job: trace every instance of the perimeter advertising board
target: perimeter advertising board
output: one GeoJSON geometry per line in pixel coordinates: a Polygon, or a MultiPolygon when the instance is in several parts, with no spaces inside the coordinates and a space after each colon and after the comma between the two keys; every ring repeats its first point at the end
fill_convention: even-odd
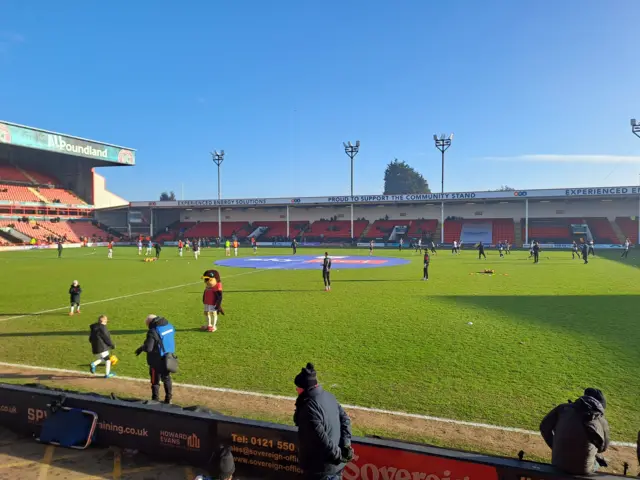
{"type": "Polygon", "coordinates": [[[126,165],[135,165],[135,150],[120,147],[79,138],[13,124],[0,121],[0,143],[78,156],[126,165]]]}
{"type": "MultiPolygon", "coordinates": [[[[176,460],[204,469],[208,464],[212,453],[221,445],[231,446],[236,468],[236,475],[243,477],[288,480],[301,479],[297,430],[291,427],[203,413],[189,412],[175,406],[134,404],[93,395],[86,395],[5,384],[0,384],[0,424],[23,434],[38,436],[45,420],[51,415],[47,404],[64,396],[66,406],[94,411],[98,416],[96,445],[135,449],[161,460],[176,460]]],[[[501,480],[542,479],[555,480],[576,478],[558,473],[548,465],[441,448],[386,440],[354,437],[353,442],[355,456],[344,468],[343,477],[347,480],[501,480]]],[[[616,477],[603,474],[598,477],[603,479],[616,477]]]]}

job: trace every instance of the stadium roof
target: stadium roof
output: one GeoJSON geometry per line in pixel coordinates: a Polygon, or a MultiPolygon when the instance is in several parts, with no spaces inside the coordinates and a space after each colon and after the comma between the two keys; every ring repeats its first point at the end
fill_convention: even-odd
{"type": "Polygon", "coordinates": [[[453,192],[416,194],[340,196],[323,197],[249,198],[244,199],[152,201],[131,202],[130,207],[137,208],[204,208],[221,206],[226,207],[245,207],[294,206],[324,205],[328,206],[356,204],[361,205],[396,204],[455,202],[527,200],[525,199],[551,199],[562,200],[585,198],[625,198],[632,197],[637,198],[640,194],[640,186],[620,186],[612,187],[569,188],[557,189],[540,189],[509,191],[453,192]]]}
{"type": "Polygon", "coordinates": [[[135,150],[130,148],[59,133],[35,128],[4,121],[0,121],[0,144],[26,148],[65,155],[76,156],[98,161],[104,166],[111,165],[135,165],[135,150]]]}

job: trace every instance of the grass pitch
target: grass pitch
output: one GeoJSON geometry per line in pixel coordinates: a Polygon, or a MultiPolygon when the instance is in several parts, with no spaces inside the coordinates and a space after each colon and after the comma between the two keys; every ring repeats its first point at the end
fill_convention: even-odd
{"type": "MultiPolygon", "coordinates": [[[[294,396],[293,377],[307,361],[314,361],[322,383],[344,403],[533,429],[552,405],[577,397],[586,386],[600,387],[607,396],[609,418],[615,440],[634,441],[640,422],[639,395],[640,333],[637,317],[640,290],[637,258],[619,261],[619,252],[602,252],[587,265],[571,258],[571,252],[543,252],[538,266],[527,260],[528,252],[515,252],[501,260],[496,251],[489,251],[487,260],[478,260],[474,251],[464,251],[457,257],[444,250],[432,258],[429,282],[421,282],[421,257],[411,251],[376,251],[381,256],[401,255],[412,260],[408,266],[343,271],[334,265],[332,293],[324,293],[320,271],[257,270],[221,267],[226,315],[220,318],[218,333],[202,333],[201,273],[224,255],[220,249],[205,249],[197,262],[189,252],[179,259],[176,248],[164,248],[160,262],[144,264],[133,248],[115,248],[113,260],[107,260],[106,249],[66,249],[60,261],[55,250],[0,253],[0,361],[87,371],[92,358],[87,329],[100,313],[106,313],[120,362],[114,370],[121,375],[147,377],[145,358],[133,355],[145,336],[144,319],[149,312],[167,317],[176,327],[181,371],[175,381],[294,396]],[[82,316],[67,316],[68,287],[76,278],[84,289],[82,316]],[[496,275],[477,274],[485,268],[495,269],[496,275]]],[[[262,255],[290,254],[290,249],[260,249],[262,255]]],[[[333,254],[364,255],[367,251],[336,249],[333,254]]],[[[300,254],[322,254],[321,250],[298,249],[300,254]]],[[[240,255],[253,255],[246,247],[240,255]]]]}

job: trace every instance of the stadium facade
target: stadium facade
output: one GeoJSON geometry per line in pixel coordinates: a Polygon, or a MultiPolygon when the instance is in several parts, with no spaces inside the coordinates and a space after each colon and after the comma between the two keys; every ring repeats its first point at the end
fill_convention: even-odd
{"type": "Polygon", "coordinates": [[[380,245],[395,246],[400,238],[410,241],[418,239],[446,244],[461,240],[466,243],[481,241],[491,244],[506,240],[515,245],[527,245],[532,238],[548,244],[564,245],[574,239],[592,239],[600,244],[621,245],[627,237],[635,244],[639,239],[640,186],[539,189],[511,191],[488,191],[390,195],[216,199],[132,202],[128,207],[97,211],[98,218],[122,231],[156,235],[166,242],[185,237],[255,237],[264,244],[274,243],[288,245],[289,239],[308,240],[315,244],[336,242],[361,244],[373,240],[380,245]]]}
{"type": "Polygon", "coordinates": [[[104,178],[96,172],[96,168],[135,165],[135,150],[133,149],[8,122],[0,121],[0,247],[15,247],[22,244],[42,246],[61,240],[66,243],[79,245],[88,241],[105,241],[116,233],[95,224],[95,212],[97,208],[127,206],[128,202],[107,190],[104,178]]]}

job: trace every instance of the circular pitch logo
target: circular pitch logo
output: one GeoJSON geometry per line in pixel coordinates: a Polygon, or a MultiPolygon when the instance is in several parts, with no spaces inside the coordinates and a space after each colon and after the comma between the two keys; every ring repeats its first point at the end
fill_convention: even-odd
{"type": "Polygon", "coordinates": [[[118,163],[127,164],[132,165],[134,162],[133,158],[133,154],[131,151],[122,149],[119,153],[118,156],[118,163]]]}
{"type": "Polygon", "coordinates": [[[0,143],[5,143],[10,144],[12,140],[11,135],[11,133],[6,125],[2,124],[0,124],[0,143]]]}

